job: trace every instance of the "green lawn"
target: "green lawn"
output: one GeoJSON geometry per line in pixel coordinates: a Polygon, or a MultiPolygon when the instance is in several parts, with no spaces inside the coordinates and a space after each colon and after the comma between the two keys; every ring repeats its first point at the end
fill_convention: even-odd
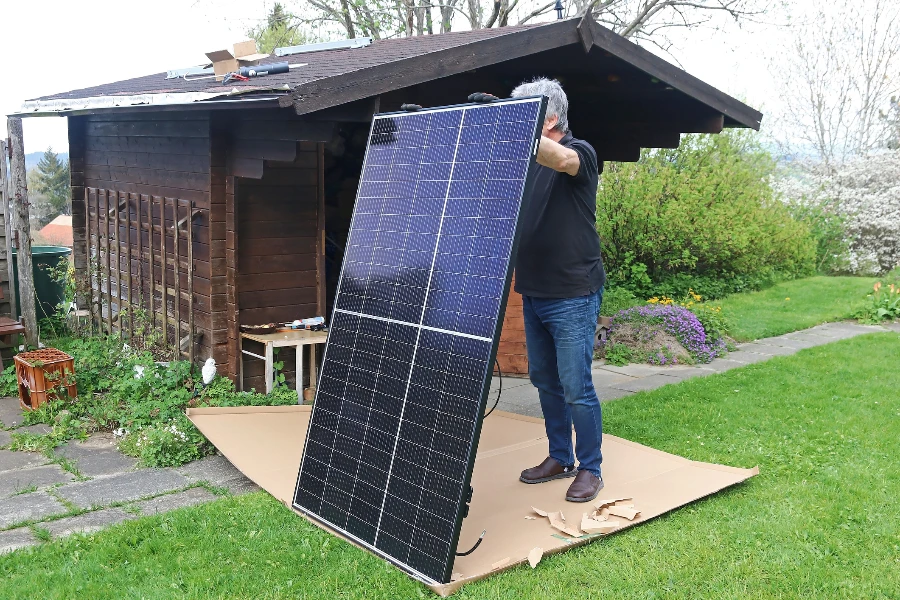
{"type": "MultiPolygon", "coordinates": [[[[734,598],[896,598],[900,593],[900,478],[896,464],[900,451],[900,335],[885,332],[851,339],[613,402],[603,408],[607,432],[693,459],[745,467],[760,466],[761,474],[744,484],[607,539],[544,560],[535,571],[520,567],[464,588],[457,598],[734,598]]],[[[0,598],[418,598],[431,593],[385,563],[313,527],[266,495],[259,493],[126,523],[93,535],[81,536],[0,557],[0,598]]]]}
{"type": "Polygon", "coordinates": [[[747,341],[791,332],[826,322],[837,321],[850,318],[863,302],[877,279],[857,277],[834,277],[818,276],[781,283],[761,291],[737,294],[725,298],[714,303],[721,304],[723,311],[732,321],[732,336],[739,341],[747,341]]]}

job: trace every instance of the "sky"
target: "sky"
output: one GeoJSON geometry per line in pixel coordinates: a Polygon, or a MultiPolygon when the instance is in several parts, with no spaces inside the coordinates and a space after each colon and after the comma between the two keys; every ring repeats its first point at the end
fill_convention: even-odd
{"type": "MultiPolygon", "coordinates": [[[[151,2],[124,2],[120,0],[44,0],[37,2],[6,2],[0,11],[5,27],[0,39],[0,54],[21,70],[0,84],[0,125],[5,138],[5,115],[16,112],[24,100],[202,63],[205,52],[230,47],[234,42],[246,39],[245,30],[263,19],[271,3],[264,0],[155,0],[151,2]]],[[[769,76],[767,59],[759,49],[776,47],[785,30],[780,26],[752,24],[741,27],[729,25],[717,32],[707,28],[676,31],[674,55],[688,72],[764,112],[777,101],[777,87],[769,76]]],[[[57,151],[68,151],[65,118],[35,116],[24,120],[25,152],[41,151],[51,146],[57,151]]],[[[801,5],[814,0],[794,0],[801,5]]]]}

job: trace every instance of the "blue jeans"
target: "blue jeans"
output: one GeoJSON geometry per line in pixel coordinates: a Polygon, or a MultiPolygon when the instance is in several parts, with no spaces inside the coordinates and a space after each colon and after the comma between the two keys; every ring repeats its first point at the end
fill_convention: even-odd
{"type": "Polygon", "coordinates": [[[595,332],[603,293],[602,288],[594,294],[575,298],[553,299],[523,296],[523,306],[530,381],[538,389],[549,445],[549,456],[564,466],[574,466],[572,431],[573,424],[576,435],[578,467],[600,477],[602,430],[602,411],[591,376],[595,332]]]}

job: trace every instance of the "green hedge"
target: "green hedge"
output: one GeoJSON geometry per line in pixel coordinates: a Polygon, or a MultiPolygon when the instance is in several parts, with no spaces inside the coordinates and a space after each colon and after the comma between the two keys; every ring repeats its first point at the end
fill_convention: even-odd
{"type": "Polygon", "coordinates": [[[655,295],[683,297],[690,287],[706,298],[716,298],[738,291],[757,289],[777,280],[811,274],[815,268],[816,246],[807,225],[794,220],[786,207],[774,195],[770,181],[775,161],[761,148],[752,133],[733,130],[717,135],[684,135],[678,149],[645,150],[638,163],[610,163],[604,172],[597,198],[597,225],[611,287],[621,286],[644,298],[655,295]]]}

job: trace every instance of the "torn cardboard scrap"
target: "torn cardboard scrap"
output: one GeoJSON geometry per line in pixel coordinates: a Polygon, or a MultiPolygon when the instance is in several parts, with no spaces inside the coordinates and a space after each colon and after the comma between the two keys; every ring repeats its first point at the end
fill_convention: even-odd
{"type": "Polygon", "coordinates": [[[610,515],[618,516],[626,518],[629,520],[634,520],[637,515],[641,513],[639,512],[641,511],[625,506],[614,505],[606,508],[610,515]]]}
{"type": "Polygon", "coordinates": [[[596,519],[585,513],[583,516],[580,528],[586,534],[609,534],[620,526],[620,521],[600,520],[596,519]]]}
{"type": "Polygon", "coordinates": [[[533,569],[538,565],[543,555],[543,549],[539,547],[534,547],[529,553],[527,557],[530,567],[533,569]]]}

